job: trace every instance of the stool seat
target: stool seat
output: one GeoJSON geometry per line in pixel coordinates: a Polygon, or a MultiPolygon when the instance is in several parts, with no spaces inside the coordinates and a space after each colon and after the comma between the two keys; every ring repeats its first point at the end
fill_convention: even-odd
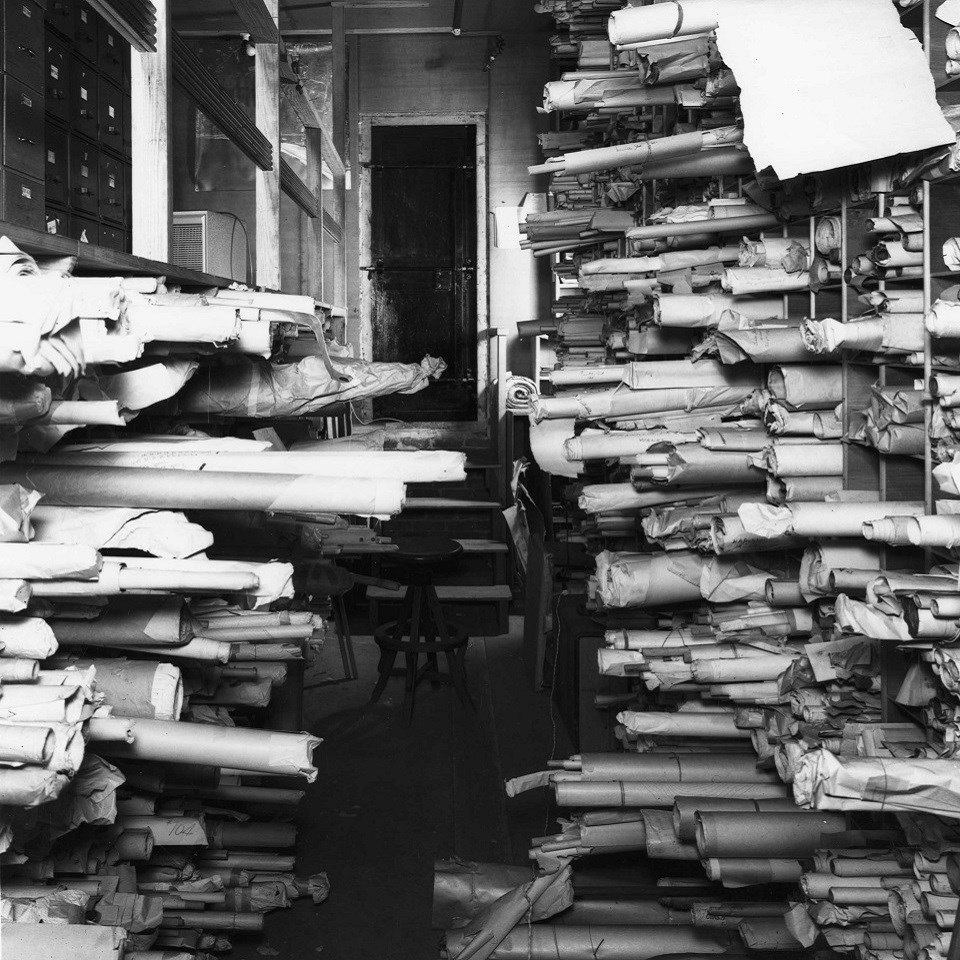
{"type": "Polygon", "coordinates": [[[405,565],[438,565],[454,559],[464,552],[462,545],[453,539],[441,537],[401,537],[393,540],[399,549],[386,557],[390,562],[405,565]]]}
{"type": "Polygon", "coordinates": [[[410,653],[437,653],[455,649],[468,643],[469,637],[461,626],[449,623],[445,624],[446,638],[434,636],[433,640],[423,640],[406,636],[399,627],[408,626],[392,619],[377,627],[374,632],[374,640],[381,649],[410,653]]]}

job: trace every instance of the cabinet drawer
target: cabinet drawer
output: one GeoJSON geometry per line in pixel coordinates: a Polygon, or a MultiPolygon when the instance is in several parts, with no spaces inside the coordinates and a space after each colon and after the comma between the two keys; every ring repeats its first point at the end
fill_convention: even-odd
{"type": "Polygon", "coordinates": [[[95,11],[83,0],[73,0],[74,14],[74,39],[73,50],[92,64],[97,63],[97,22],[99,18],[95,11]]]}
{"type": "Polygon", "coordinates": [[[73,0],[47,0],[47,7],[45,13],[45,21],[47,25],[55,29],[67,40],[72,40],[74,36],[74,25],[75,13],[73,0]]]}
{"type": "Polygon", "coordinates": [[[44,185],[41,181],[4,167],[3,174],[3,219],[9,222],[43,231],[45,223],[44,185]]]}
{"type": "Polygon", "coordinates": [[[98,77],[93,67],[74,57],[71,67],[70,98],[69,118],[75,130],[95,141],[98,137],[98,92],[99,86],[98,77]]]}
{"type": "Polygon", "coordinates": [[[132,154],[132,103],[130,94],[128,92],[124,94],[123,101],[122,127],[123,131],[123,145],[122,152],[125,157],[129,158],[132,154]]]}
{"type": "Polygon", "coordinates": [[[126,40],[117,33],[102,17],[98,17],[98,65],[102,75],[108,77],[120,86],[123,81],[123,56],[129,56],[129,47],[126,40]]]}
{"type": "Polygon", "coordinates": [[[98,122],[101,145],[109,147],[119,153],[123,152],[124,133],[123,126],[123,95],[120,89],[101,77],[99,84],[98,107],[98,122]]]}
{"type": "Polygon", "coordinates": [[[41,95],[9,75],[4,78],[4,154],[3,159],[4,165],[29,175],[37,175],[43,169],[44,159],[42,142],[44,125],[43,99],[41,95]]]}
{"type": "Polygon", "coordinates": [[[51,32],[47,30],[45,46],[46,50],[45,75],[45,108],[47,113],[64,121],[68,121],[71,62],[71,58],[68,46],[51,32]]]}
{"type": "Polygon", "coordinates": [[[45,213],[45,231],[51,235],[71,236],[70,221],[70,214],[66,211],[55,208],[47,207],[45,213]]]}
{"type": "Polygon", "coordinates": [[[45,130],[45,184],[46,202],[51,203],[69,204],[69,158],[68,149],[69,137],[65,131],[47,122],[45,130]]]}
{"type": "Polygon", "coordinates": [[[123,184],[123,206],[122,210],[124,227],[129,231],[132,227],[132,166],[128,161],[121,164],[123,184]]]}
{"type": "Polygon", "coordinates": [[[72,213],[70,219],[70,236],[78,241],[95,245],[99,243],[99,233],[100,225],[96,220],[76,213],[72,213]]]}
{"type": "Polygon", "coordinates": [[[36,91],[43,90],[44,66],[44,26],[42,10],[31,0],[6,0],[3,4],[3,26],[4,70],[36,91]]]}
{"type": "Polygon", "coordinates": [[[97,215],[99,208],[99,150],[74,136],[70,140],[69,174],[70,204],[75,210],[97,215]]]}
{"type": "Polygon", "coordinates": [[[101,246],[120,251],[125,250],[125,239],[123,229],[106,224],[101,224],[99,232],[99,242],[101,246]]]}
{"type": "Polygon", "coordinates": [[[100,156],[99,195],[99,213],[101,218],[111,221],[119,225],[123,224],[124,189],[122,163],[103,151],[100,156]]]}

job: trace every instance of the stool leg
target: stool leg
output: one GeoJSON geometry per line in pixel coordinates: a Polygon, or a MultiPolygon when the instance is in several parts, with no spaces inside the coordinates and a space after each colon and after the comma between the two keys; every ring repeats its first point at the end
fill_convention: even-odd
{"type": "Polygon", "coordinates": [[[344,670],[345,679],[354,680],[358,678],[358,672],[345,603],[344,597],[342,593],[336,597],[334,608],[337,614],[335,618],[344,670]]]}
{"type": "Polygon", "coordinates": [[[382,694],[390,678],[392,669],[397,657],[397,651],[393,650],[382,650],[378,666],[378,670],[379,676],[370,699],[370,703],[376,703],[382,694]]]}
{"type": "Polygon", "coordinates": [[[468,703],[476,713],[477,707],[469,691],[465,663],[467,648],[467,644],[465,644],[453,653],[457,668],[457,672],[460,677],[463,686],[463,690],[468,703]]]}
{"type": "Polygon", "coordinates": [[[411,652],[405,654],[406,664],[405,691],[403,707],[404,720],[407,725],[411,722],[416,688],[419,656],[420,636],[423,601],[423,588],[419,585],[414,585],[410,588],[411,600],[411,609],[409,629],[409,641],[411,652]]]}
{"type": "Polygon", "coordinates": [[[450,677],[458,698],[461,703],[470,705],[475,708],[466,686],[464,674],[456,651],[449,650],[444,652],[450,677]]]}
{"type": "Polygon", "coordinates": [[[412,719],[414,701],[419,657],[417,653],[405,653],[406,664],[405,691],[403,706],[403,715],[405,724],[409,725],[412,719]]]}
{"type": "MultiPolygon", "coordinates": [[[[425,654],[427,663],[426,666],[430,679],[431,687],[437,690],[441,685],[438,658],[436,652],[429,652],[425,654]]],[[[423,632],[425,641],[427,645],[434,643],[437,637],[437,631],[430,611],[428,610],[424,618],[424,623],[423,632]]]]}

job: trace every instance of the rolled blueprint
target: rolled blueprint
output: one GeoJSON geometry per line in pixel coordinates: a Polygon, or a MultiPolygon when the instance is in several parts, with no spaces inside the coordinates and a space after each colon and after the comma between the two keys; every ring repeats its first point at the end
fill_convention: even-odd
{"type": "Polygon", "coordinates": [[[718,25],[717,13],[719,4],[718,0],[672,0],[651,7],[641,8],[629,7],[611,12],[608,22],[609,42],[616,45],[656,42],[676,37],[692,36],[713,31],[718,25]]]}
{"type": "Polygon", "coordinates": [[[304,777],[311,783],[318,773],[312,762],[312,754],[321,741],[308,733],[284,733],[244,728],[191,724],[167,721],[137,719],[132,721],[135,739],[132,744],[109,744],[109,755],[130,759],[192,764],[227,766],[241,770],[304,777]]]}
{"type": "Polygon", "coordinates": [[[113,716],[165,720],[178,720],[183,701],[183,683],[179,669],[169,664],[119,658],[113,659],[71,661],[78,670],[95,667],[97,692],[104,695],[104,703],[111,708],[113,716]]]}
{"type": "Polygon", "coordinates": [[[663,754],[651,755],[610,753],[606,754],[583,754],[564,766],[568,769],[579,769],[583,780],[613,780],[675,783],[736,781],[746,783],[777,783],[778,779],[774,772],[757,769],[756,759],[750,756],[728,756],[705,753],[693,754],[663,754]]]}
{"type": "Polygon", "coordinates": [[[668,713],[624,711],[618,714],[617,719],[629,732],[644,736],[686,737],[703,738],[750,738],[750,730],[738,728],[733,713],[688,713],[682,712],[668,713]]]}
{"type": "Polygon", "coordinates": [[[880,502],[837,501],[792,503],[780,506],[759,503],[745,504],[738,508],[738,515],[747,531],[765,536],[795,535],[812,539],[861,536],[863,524],[891,516],[916,516],[924,514],[923,503],[914,501],[880,502]]]}
{"type": "Polygon", "coordinates": [[[795,410],[821,409],[835,406],[843,399],[843,379],[841,366],[803,365],[778,365],[771,369],[768,376],[768,388],[773,396],[795,410]]]}
{"type": "Polygon", "coordinates": [[[60,643],[80,645],[87,643],[105,646],[163,645],[176,646],[187,642],[191,635],[189,614],[180,596],[153,598],[128,598],[113,600],[97,619],[52,619],[49,624],[60,643]]]}
{"type": "Polygon", "coordinates": [[[65,505],[139,507],[162,509],[250,510],[268,512],[348,513],[363,516],[384,516],[400,513],[404,498],[404,484],[399,481],[375,480],[347,480],[306,476],[290,477],[267,474],[244,474],[152,469],[77,467],[67,471],[61,467],[4,463],[0,469],[0,478],[5,482],[18,482],[40,491],[47,502],[65,505]]]}
{"type": "Polygon", "coordinates": [[[717,292],[708,294],[659,294],[655,300],[654,321],[664,327],[694,328],[717,327],[726,311],[734,311],[748,320],[762,320],[782,316],[783,310],[782,298],[766,297],[739,299],[728,293],[717,292]]]}
{"type": "Polygon", "coordinates": [[[603,551],[597,558],[597,576],[598,592],[605,605],[612,608],[655,606],[701,599],[700,578],[705,559],[694,553],[678,551],[670,554],[619,554],[603,551]]]}

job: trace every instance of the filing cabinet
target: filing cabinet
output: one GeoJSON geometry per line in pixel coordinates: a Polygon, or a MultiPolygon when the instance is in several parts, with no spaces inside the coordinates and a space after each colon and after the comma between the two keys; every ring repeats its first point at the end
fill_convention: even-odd
{"type": "Polygon", "coordinates": [[[69,138],[66,131],[48,122],[45,128],[45,152],[46,158],[45,175],[46,202],[67,205],[69,202],[69,159],[68,148],[69,138]]]}
{"type": "Polygon", "coordinates": [[[123,94],[119,88],[102,77],[99,84],[98,107],[98,123],[101,145],[114,150],[119,154],[123,152],[124,132],[124,115],[123,94]]]}
{"type": "Polygon", "coordinates": [[[102,219],[122,226],[124,221],[123,211],[125,195],[123,177],[123,169],[121,161],[101,151],[99,169],[99,214],[102,219]]]}
{"type": "Polygon", "coordinates": [[[32,0],[6,0],[3,4],[3,43],[4,71],[38,92],[43,89],[44,64],[44,29],[43,10],[32,0]]]}
{"type": "Polygon", "coordinates": [[[45,232],[52,235],[64,236],[71,237],[70,220],[70,214],[65,210],[48,206],[45,211],[44,222],[45,220],[45,232]]]}
{"type": "Polygon", "coordinates": [[[121,36],[102,18],[98,16],[97,20],[98,40],[98,53],[97,64],[102,75],[108,78],[119,86],[123,84],[123,56],[128,53],[129,49],[121,36]]]}
{"type": "Polygon", "coordinates": [[[48,0],[44,16],[46,25],[53,28],[67,41],[72,41],[74,37],[75,4],[74,0],[48,0]]]}
{"type": "Polygon", "coordinates": [[[118,227],[112,226],[108,224],[101,224],[99,232],[99,242],[102,246],[121,251],[125,250],[125,236],[123,231],[118,227]]]}
{"type": "Polygon", "coordinates": [[[100,238],[100,226],[98,220],[72,212],[70,219],[70,237],[84,243],[99,244],[100,238]]]}
{"type": "Polygon", "coordinates": [[[44,117],[43,96],[10,75],[5,75],[4,80],[4,113],[3,117],[4,147],[3,164],[27,175],[37,176],[44,168],[43,139],[44,117]]]}
{"type": "Polygon", "coordinates": [[[44,185],[41,180],[24,175],[16,171],[5,168],[3,172],[3,219],[38,230],[44,230],[44,185]]]}
{"type": "Polygon", "coordinates": [[[98,40],[98,30],[97,23],[99,18],[95,11],[83,0],[74,0],[74,24],[73,51],[92,65],[97,64],[98,40]]]}
{"type": "Polygon", "coordinates": [[[46,113],[63,122],[68,120],[70,104],[69,93],[70,89],[71,55],[67,44],[48,31],[46,39],[45,85],[44,89],[46,113]]]}
{"type": "Polygon", "coordinates": [[[100,151],[75,135],[70,139],[69,176],[69,188],[70,205],[74,210],[97,217],[99,212],[100,151]]]}
{"type": "Polygon", "coordinates": [[[82,134],[92,140],[97,140],[99,131],[98,114],[99,79],[94,68],[75,56],[71,63],[70,122],[74,132],[82,134]]]}

